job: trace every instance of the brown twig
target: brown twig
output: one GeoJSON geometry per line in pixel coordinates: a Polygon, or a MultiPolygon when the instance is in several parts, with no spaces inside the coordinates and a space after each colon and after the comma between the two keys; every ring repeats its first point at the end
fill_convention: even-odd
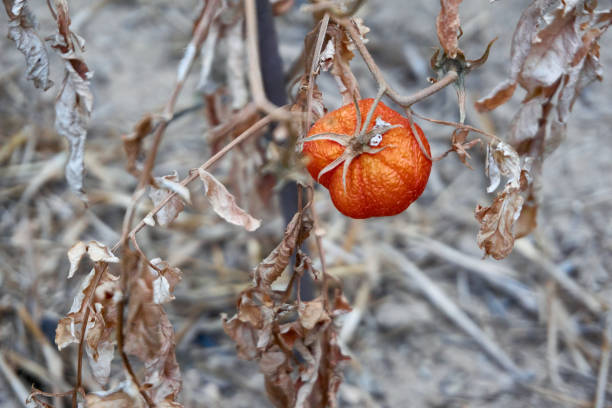
{"type": "Polygon", "coordinates": [[[458,74],[454,71],[450,71],[442,78],[428,87],[421,90],[412,95],[401,95],[391,87],[385,79],[382,72],[367,49],[361,38],[361,37],[352,20],[338,19],[333,19],[339,24],[346,29],[367,66],[379,86],[386,88],[386,94],[396,103],[404,107],[409,107],[419,101],[439,91],[445,87],[455,82],[458,78],[458,74]]]}
{"type": "Polygon", "coordinates": [[[84,315],[82,321],[81,335],[79,341],[77,363],[77,379],[72,395],[72,407],[77,408],[78,403],[77,398],[78,392],[82,390],[82,367],[85,335],[87,328],[87,324],[90,312],[91,302],[94,296],[95,290],[108,266],[105,264],[101,267],[97,265],[95,267],[95,273],[91,287],[89,290],[84,302],[85,306],[84,315]]]}
{"type": "MultiPolygon", "coordinates": [[[[212,166],[228,152],[236,146],[240,144],[256,133],[259,130],[278,118],[278,113],[285,110],[287,107],[280,107],[257,122],[236,138],[229,143],[198,168],[205,170],[212,166]]],[[[143,221],[148,217],[151,217],[159,212],[176,194],[175,192],[169,192],[165,199],[161,201],[158,205],[149,212],[146,217],[141,220],[127,235],[132,236],[139,232],[147,224],[143,221]]],[[[192,169],[189,176],[188,176],[179,183],[184,186],[185,186],[198,178],[198,174],[197,169],[192,169]]],[[[117,242],[111,250],[113,252],[119,248],[122,242],[117,242]]]]}
{"type": "Polygon", "coordinates": [[[434,123],[449,126],[474,132],[480,134],[484,136],[488,139],[489,143],[495,144],[503,141],[497,136],[477,128],[472,126],[463,124],[456,122],[446,121],[434,119],[421,115],[414,111],[411,108],[409,113],[421,119],[434,123]]]}

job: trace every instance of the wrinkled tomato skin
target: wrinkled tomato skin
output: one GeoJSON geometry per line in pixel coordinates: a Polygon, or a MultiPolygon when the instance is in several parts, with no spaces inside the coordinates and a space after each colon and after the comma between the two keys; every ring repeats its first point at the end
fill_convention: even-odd
{"type": "MultiPolygon", "coordinates": [[[[319,182],[329,190],[332,201],[338,210],[348,217],[360,219],[374,217],[391,216],[401,213],[424,192],[431,170],[432,162],[423,153],[418,142],[410,129],[410,121],[383,104],[379,103],[375,111],[369,129],[373,128],[377,117],[392,125],[401,125],[400,128],[391,129],[382,135],[382,141],[376,148],[386,148],[374,154],[363,153],[354,159],[349,166],[346,177],[346,193],[343,187],[342,178],[343,164],[321,176],[319,182]]],[[[307,168],[312,177],[316,180],[320,171],[343,153],[345,148],[338,143],[330,140],[318,140],[304,143],[303,152],[307,159],[307,168]]],[[[356,118],[355,104],[349,104],[324,116],[315,123],[309,132],[309,136],[324,133],[333,133],[351,135],[355,134],[356,118]]],[[[358,102],[363,124],[374,99],[365,99],[358,102]]],[[[431,158],[429,145],[422,131],[417,125],[413,124],[426,150],[431,158]]]]}

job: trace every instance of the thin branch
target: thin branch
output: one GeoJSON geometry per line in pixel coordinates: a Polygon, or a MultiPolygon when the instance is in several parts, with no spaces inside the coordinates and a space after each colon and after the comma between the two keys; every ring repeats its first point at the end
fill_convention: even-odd
{"type": "Polygon", "coordinates": [[[404,107],[409,107],[415,103],[437,92],[456,81],[459,75],[454,71],[450,71],[442,78],[428,87],[419,91],[412,95],[401,95],[391,87],[385,79],[382,72],[367,49],[361,38],[361,37],[352,20],[338,19],[334,20],[347,30],[352,40],[379,86],[386,88],[386,94],[396,103],[404,107]]]}
{"type": "Polygon", "coordinates": [[[79,341],[77,365],[77,379],[72,395],[72,407],[77,408],[78,403],[77,398],[77,394],[82,388],[82,368],[84,345],[85,334],[87,330],[89,314],[90,314],[91,303],[96,289],[102,277],[108,266],[105,263],[103,267],[96,266],[93,282],[84,302],[85,305],[84,314],[82,321],[81,335],[79,341]]]}
{"type": "MultiPolygon", "coordinates": [[[[226,154],[236,146],[240,144],[252,136],[259,130],[269,124],[274,120],[278,120],[278,117],[285,111],[286,107],[280,107],[254,124],[239,136],[233,140],[198,168],[205,170],[212,166],[226,154]]],[[[146,224],[144,221],[145,218],[151,217],[159,212],[177,193],[171,191],[160,203],[147,214],[147,217],[143,218],[127,235],[132,236],[139,232],[146,224]]],[[[182,180],[180,183],[184,187],[199,177],[197,169],[192,169],[189,176],[182,180]]],[[[116,251],[122,243],[117,242],[110,251],[116,251]]]]}
{"type": "Polygon", "coordinates": [[[486,137],[490,143],[494,144],[498,143],[502,141],[500,138],[493,134],[484,131],[475,127],[455,122],[439,120],[430,118],[417,113],[410,108],[409,113],[421,119],[434,123],[453,127],[463,129],[477,133],[482,135],[486,137]]]}

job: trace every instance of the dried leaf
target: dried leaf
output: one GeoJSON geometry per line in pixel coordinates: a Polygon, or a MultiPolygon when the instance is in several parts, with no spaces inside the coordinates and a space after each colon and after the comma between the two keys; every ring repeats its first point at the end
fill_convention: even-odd
{"type": "Polygon", "coordinates": [[[507,188],[503,192],[499,193],[491,206],[487,207],[477,206],[474,214],[481,225],[477,238],[477,242],[480,248],[484,250],[486,254],[492,256],[496,259],[503,259],[512,251],[514,243],[513,225],[518,218],[520,214],[523,203],[523,198],[518,190],[507,188]]]}
{"type": "Polygon", "coordinates": [[[291,255],[297,244],[301,221],[301,214],[296,213],[286,228],[283,239],[277,246],[256,268],[253,273],[254,285],[258,287],[269,288],[272,283],[280,276],[289,263],[291,255]]]}
{"type": "Polygon", "coordinates": [[[312,330],[319,322],[325,323],[330,321],[330,316],[326,313],[324,303],[324,301],[321,297],[312,301],[306,302],[300,302],[298,309],[298,313],[301,325],[307,330],[312,330]]]}
{"type": "Polygon", "coordinates": [[[153,277],[152,286],[152,299],[153,303],[158,304],[168,303],[175,298],[172,294],[176,285],[182,278],[182,274],[179,268],[171,267],[159,258],[152,259],[150,263],[158,269],[155,269],[149,265],[149,271],[153,277]]]}
{"type": "Polygon", "coordinates": [[[457,56],[458,48],[458,36],[460,27],[459,10],[459,6],[462,0],[440,0],[441,8],[440,12],[436,19],[436,25],[439,41],[446,54],[451,58],[455,58],[457,56]]]}
{"type": "MultiPolygon", "coordinates": [[[[114,337],[113,332],[117,325],[117,304],[122,295],[119,283],[119,278],[105,271],[100,271],[101,277],[94,291],[85,336],[85,348],[90,366],[97,381],[102,384],[106,383],[110,370],[110,366],[114,353],[114,337]]],[[[55,342],[60,350],[72,343],[79,343],[85,312],[87,294],[92,290],[91,285],[95,284],[94,277],[97,269],[93,269],[82,282],[78,293],[67,316],[59,321],[56,331],[55,342]]],[[[97,263],[96,268],[105,268],[97,263]]]]}
{"type": "Polygon", "coordinates": [[[44,44],[37,33],[38,24],[34,15],[27,4],[26,0],[3,0],[9,20],[8,38],[14,41],[18,50],[25,56],[26,62],[27,78],[33,81],[35,87],[45,91],[51,87],[53,83],[49,78],[49,63],[47,51],[44,44]]]}
{"type": "Polygon", "coordinates": [[[487,192],[490,193],[496,190],[500,183],[501,179],[500,171],[495,160],[492,150],[491,146],[487,144],[487,158],[486,162],[485,173],[490,180],[490,184],[487,188],[487,192]]]}
{"type": "Polygon", "coordinates": [[[126,380],[108,390],[102,391],[95,391],[86,395],[85,400],[87,408],[144,408],[146,404],[139,391],[132,381],[126,380]]]}
{"type": "Polygon", "coordinates": [[[175,170],[174,173],[171,175],[164,176],[160,178],[156,178],[156,182],[161,186],[167,190],[176,193],[180,197],[187,203],[190,204],[191,202],[190,192],[188,188],[181,184],[178,180],[179,180],[178,174],[175,170]]]}
{"type": "Polygon", "coordinates": [[[155,178],[156,184],[165,188],[150,187],[149,195],[155,207],[162,203],[170,193],[171,190],[176,193],[154,216],[155,221],[162,226],[168,226],[183,211],[184,207],[182,196],[190,200],[189,190],[185,187],[179,184],[178,174],[175,170],[173,174],[164,176],[160,178],[155,178]]]}
{"type": "MultiPolygon", "coordinates": [[[[333,48],[330,46],[330,50],[333,49],[334,55],[331,64],[331,73],[334,77],[338,86],[343,99],[343,105],[350,104],[354,99],[361,100],[358,83],[350,68],[350,61],[354,55],[349,46],[353,44],[346,31],[342,28],[334,24],[330,24],[327,29],[327,33],[330,37],[329,41],[333,42],[333,48]]],[[[367,27],[362,25],[363,35],[368,31],[367,27]]],[[[325,65],[329,65],[329,61],[322,61],[325,65]]]]}
{"type": "Polygon", "coordinates": [[[65,73],[63,83],[55,103],[55,130],[69,141],[70,151],[68,162],[66,166],[66,178],[71,189],[79,193],[83,193],[84,152],[88,126],[93,106],[93,98],[90,88],[90,80],[93,75],[81,57],[77,56],[77,51],[82,51],[84,46],[84,40],[75,33],[70,30],[70,18],[67,0],[55,0],[55,9],[57,16],[57,31],[50,41],[51,47],[57,50],[64,61],[65,73]]]}
{"type": "Polygon", "coordinates": [[[230,223],[244,227],[248,231],[253,231],[260,227],[261,221],[254,218],[237,205],[234,196],[230,194],[223,184],[218,181],[213,175],[200,168],[198,170],[200,178],[203,182],[206,196],[213,209],[217,214],[230,223]]]}
{"type": "Polygon", "coordinates": [[[148,136],[154,127],[154,118],[152,114],[147,114],[140,119],[140,120],[134,127],[133,131],[130,134],[122,135],[123,146],[127,156],[126,170],[139,179],[140,176],[140,170],[138,167],[137,161],[141,151],[143,139],[148,136]]]}
{"type": "Polygon", "coordinates": [[[508,185],[512,188],[518,189],[520,182],[521,170],[520,159],[516,151],[511,146],[506,143],[499,141],[494,148],[489,145],[487,148],[487,174],[491,180],[491,184],[486,191],[490,193],[496,189],[500,180],[499,174],[500,174],[508,178],[508,185]]]}
{"type": "Polygon", "coordinates": [[[507,102],[513,95],[517,85],[515,81],[506,80],[493,89],[490,94],[483,98],[477,101],[474,105],[478,112],[485,112],[490,111],[507,102]]]}
{"type": "Polygon", "coordinates": [[[144,405],[136,405],[134,399],[128,394],[122,391],[118,391],[109,395],[103,396],[99,396],[93,393],[86,395],[85,399],[87,408],[126,408],[141,407],[144,405]]]}
{"type": "Polygon", "coordinates": [[[66,72],[60,93],[56,101],[55,110],[56,115],[55,126],[57,132],[68,140],[70,147],[69,158],[66,167],[66,178],[71,189],[76,192],[83,192],[84,152],[88,125],[92,109],[93,97],[89,89],[91,75],[87,75],[86,79],[81,78],[70,63],[65,63],[66,72]]]}
{"type": "Polygon", "coordinates": [[[113,255],[109,248],[97,241],[90,241],[87,243],[80,241],[70,248],[67,254],[70,262],[70,268],[68,276],[68,279],[72,278],[78,267],[83,256],[87,254],[92,261],[95,262],[118,263],[120,259],[113,255]]]}
{"type": "Polygon", "coordinates": [[[533,200],[527,199],[525,203],[523,204],[520,215],[514,225],[514,238],[518,239],[527,235],[531,233],[537,226],[537,217],[538,205],[533,200]]]}
{"type": "Polygon", "coordinates": [[[157,404],[174,402],[180,390],[181,380],[180,370],[175,355],[175,340],[173,328],[162,306],[155,301],[168,301],[172,299],[172,291],[180,279],[181,273],[177,268],[173,268],[159,259],[155,259],[149,262],[158,269],[152,268],[148,262],[143,262],[139,272],[133,274],[132,288],[128,305],[128,316],[126,325],[125,348],[126,353],[136,356],[143,362],[145,374],[143,384],[152,401],[157,404]],[[156,282],[160,277],[164,277],[168,284],[167,291],[156,292],[156,282]]]}
{"type": "Polygon", "coordinates": [[[42,401],[39,401],[36,397],[39,393],[39,391],[34,389],[33,389],[31,394],[26,398],[25,404],[26,408],[53,408],[52,406],[42,401]]]}

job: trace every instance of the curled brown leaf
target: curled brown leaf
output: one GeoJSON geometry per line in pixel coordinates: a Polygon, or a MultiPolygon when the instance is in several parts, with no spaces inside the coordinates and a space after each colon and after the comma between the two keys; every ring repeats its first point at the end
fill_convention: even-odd
{"type": "Polygon", "coordinates": [[[514,236],[513,225],[518,218],[523,204],[523,198],[517,189],[507,189],[498,194],[490,207],[477,206],[475,213],[476,218],[481,224],[477,238],[477,242],[480,248],[484,250],[486,255],[489,255],[496,259],[503,259],[512,251],[514,243],[514,236]]]}
{"type": "Polygon", "coordinates": [[[260,227],[261,221],[256,219],[249,214],[237,205],[235,198],[225,187],[222,183],[217,180],[214,176],[200,167],[198,170],[200,178],[203,182],[206,196],[213,209],[217,214],[230,223],[243,227],[248,231],[253,231],[260,227]]]}
{"type": "Polygon", "coordinates": [[[451,58],[456,58],[458,50],[458,38],[460,27],[459,10],[459,6],[462,0],[440,0],[441,8],[440,12],[436,19],[436,25],[439,42],[447,55],[451,58]]]}

